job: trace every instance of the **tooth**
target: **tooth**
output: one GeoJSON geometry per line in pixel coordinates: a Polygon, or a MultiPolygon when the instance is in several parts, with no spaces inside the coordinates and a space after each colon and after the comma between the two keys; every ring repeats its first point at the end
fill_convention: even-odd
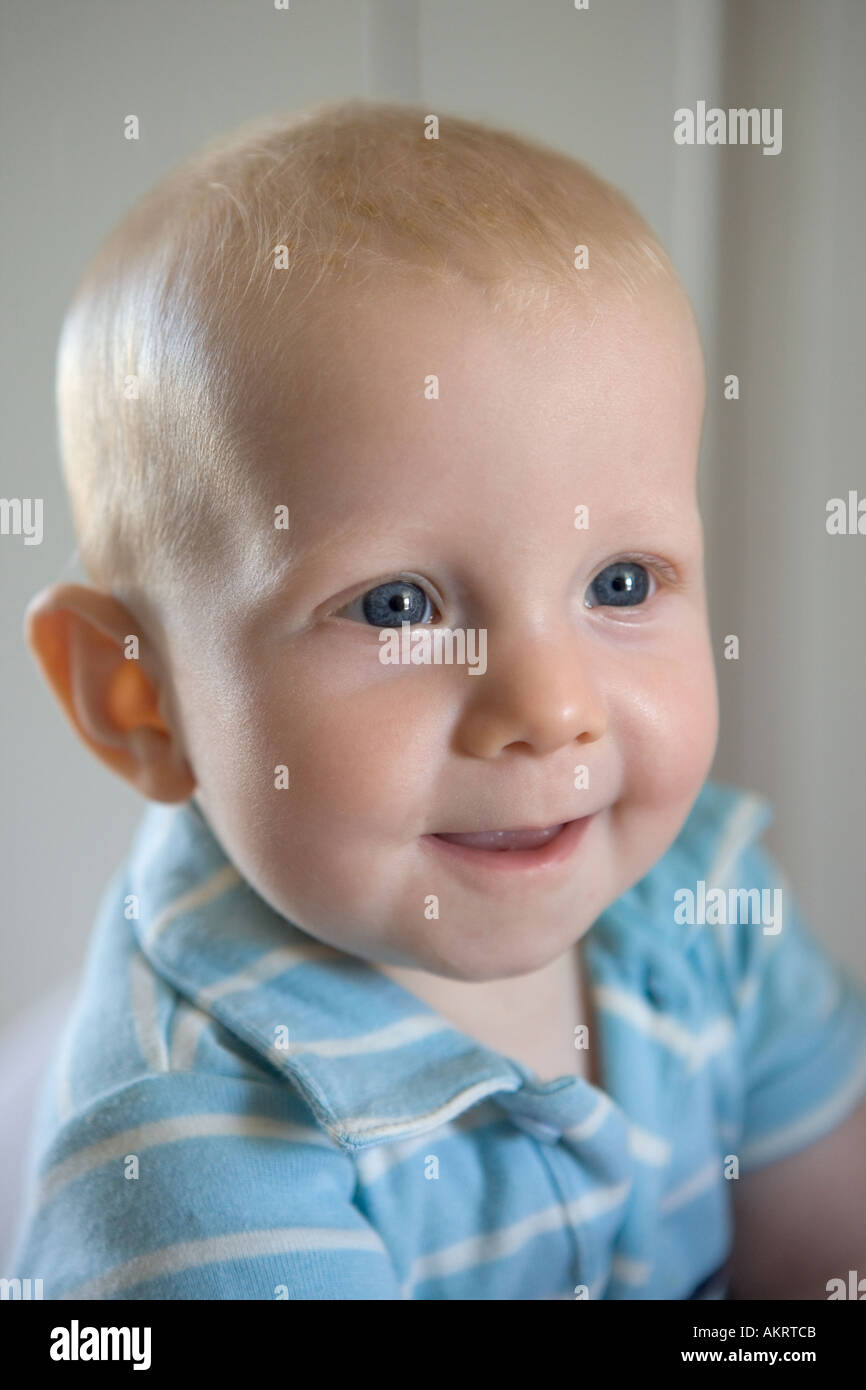
{"type": "Polygon", "coordinates": [[[441,834],[437,837],[446,841],[480,849],[503,852],[516,849],[528,849],[537,848],[548,842],[560,832],[563,826],[560,824],[540,830],[487,831],[470,833],[441,834]]]}

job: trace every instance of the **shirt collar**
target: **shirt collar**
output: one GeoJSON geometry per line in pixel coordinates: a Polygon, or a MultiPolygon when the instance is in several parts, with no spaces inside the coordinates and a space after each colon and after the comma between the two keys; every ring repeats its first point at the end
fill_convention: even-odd
{"type": "Polygon", "coordinates": [[[496,1091],[516,1091],[532,1076],[528,1070],[468,1037],[411,993],[363,961],[320,943],[271,908],[229,861],[199,808],[191,800],[180,807],[151,804],[138,830],[129,861],[128,889],[137,901],[132,923],[140,948],[160,976],[296,1084],[324,1128],[343,1147],[354,1149],[431,1130],[496,1091]]]}
{"type": "MultiPolygon", "coordinates": [[[[138,943],[157,973],[294,1083],[333,1140],[349,1150],[430,1131],[484,1098],[530,1085],[543,1092],[557,1089],[564,1080],[538,1084],[529,1069],[473,1040],[418,998],[363,961],[320,943],[271,908],[231,864],[200,809],[192,800],[179,807],[151,803],[141,823],[130,855],[128,887],[138,905],[131,919],[138,943]]],[[[662,861],[603,914],[591,928],[593,960],[603,951],[614,966],[650,955],[673,975],[683,974],[683,954],[701,928],[673,925],[671,887],[694,879],[696,845],[718,866],[761,828],[772,813],[761,799],[715,784],[706,784],[681,834],[662,861]],[[719,817],[728,828],[728,849],[719,828],[719,817]]]]}

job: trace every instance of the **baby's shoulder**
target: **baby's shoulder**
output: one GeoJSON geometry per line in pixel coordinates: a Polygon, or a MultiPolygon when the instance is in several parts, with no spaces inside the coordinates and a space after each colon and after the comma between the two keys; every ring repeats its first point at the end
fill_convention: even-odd
{"type": "Polygon", "coordinates": [[[224,1026],[212,1012],[201,1007],[154,966],[142,949],[131,922],[124,919],[124,905],[129,897],[121,874],[114,877],[105,894],[90,942],[79,992],[67,1024],[58,1080],[68,1106],[82,1107],[95,1097],[151,1075],[198,1072],[266,1082],[277,1078],[260,1055],[224,1026]]]}
{"type": "Polygon", "coordinates": [[[746,855],[755,851],[766,829],[775,817],[769,800],[754,791],[708,779],[704,784],[671,848],[652,872],[665,880],[699,874],[706,883],[720,884],[740,868],[746,855]]]}
{"type": "Polygon", "coordinates": [[[185,1116],[187,1125],[209,1131],[219,1114],[227,1128],[252,1114],[282,1126],[293,1126],[300,1140],[331,1145],[300,1092],[258,1050],[221,1022],[213,1008],[201,1007],[150,962],[123,911],[129,897],[125,867],[120,869],[107,886],[92,932],[77,993],[59,1032],[58,1045],[42,1084],[30,1141],[31,1165],[40,1169],[111,1135],[167,1134],[178,1117],[185,1116]]]}

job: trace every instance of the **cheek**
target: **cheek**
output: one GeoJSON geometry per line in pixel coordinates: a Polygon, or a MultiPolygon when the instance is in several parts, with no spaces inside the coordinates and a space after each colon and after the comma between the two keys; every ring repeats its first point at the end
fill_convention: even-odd
{"type": "Polygon", "coordinates": [[[662,661],[656,660],[646,671],[638,687],[620,692],[618,715],[627,788],[631,801],[657,807],[690,805],[711,769],[718,735],[718,705],[715,673],[708,639],[694,644],[686,655],[681,651],[662,661]]]}
{"type": "Polygon", "coordinates": [[[245,709],[243,719],[233,721],[232,730],[218,730],[221,765],[212,769],[224,797],[241,793],[239,799],[274,806],[274,768],[285,765],[289,773],[289,791],[278,801],[280,821],[296,828],[318,822],[366,835],[399,835],[408,819],[414,822],[422,808],[421,800],[441,741],[441,719],[435,692],[430,690],[426,671],[387,672],[364,684],[348,678],[342,683],[325,677],[311,661],[298,670],[271,673],[261,684],[254,707],[245,709]]]}
{"type": "Polygon", "coordinates": [[[442,703],[424,680],[430,672],[416,669],[362,686],[348,678],[340,688],[308,662],[302,670],[256,671],[256,689],[221,694],[215,682],[194,691],[189,680],[183,695],[194,714],[187,728],[202,806],[224,848],[253,887],[273,908],[316,936],[315,923],[329,922],[334,944],[359,915],[383,920],[402,873],[400,854],[378,858],[383,846],[398,849],[422,830],[432,758],[443,737],[442,703]],[[275,768],[284,765],[289,771],[289,788],[275,787],[275,768]]]}

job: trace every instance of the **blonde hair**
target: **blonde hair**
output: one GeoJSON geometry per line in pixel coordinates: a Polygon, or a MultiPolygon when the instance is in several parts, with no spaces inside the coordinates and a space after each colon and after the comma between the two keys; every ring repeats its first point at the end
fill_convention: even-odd
{"type": "Polygon", "coordinates": [[[140,201],[109,236],[80,282],[63,324],[58,351],[57,396],[61,457],[83,564],[93,583],[120,596],[159,590],[199,569],[201,544],[217,547],[246,511],[256,514],[256,481],[245,467],[262,351],[282,354],[302,346],[305,316],[318,313],[340,289],[398,281],[475,287],[495,313],[599,304],[613,294],[632,301],[653,281],[679,282],[665,252],[629,201],[583,164],[532,141],[464,119],[440,116],[438,138],[430,139],[431,117],[423,107],[350,100],[307,108],[244,126],[175,169],[140,201]],[[575,270],[575,248],[587,246],[589,267],[575,270]],[[277,265],[281,246],[288,269],[277,265]]]}

